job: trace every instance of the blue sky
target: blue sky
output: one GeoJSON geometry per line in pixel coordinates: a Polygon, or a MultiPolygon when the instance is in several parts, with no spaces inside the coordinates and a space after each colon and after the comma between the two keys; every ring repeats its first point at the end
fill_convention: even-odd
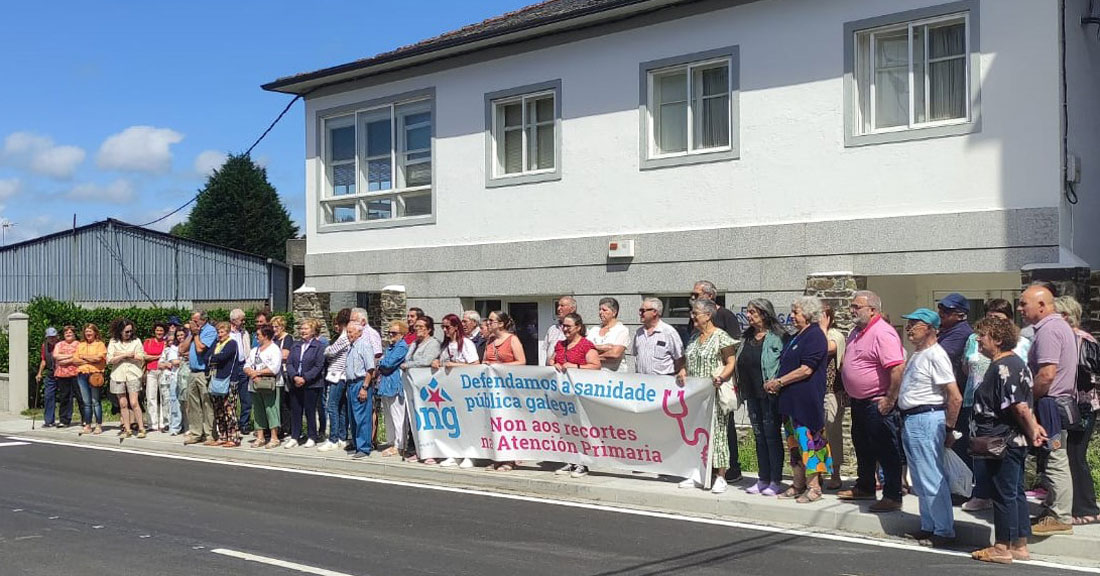
{"type": "MultiPolygon", "coordinates": [[[[276,78],[364,58],[530,4],[535,0],[406,0],[397,3],[379,0],[302,2],[257,0],[164,2],[66,0],[37,3],[6,2],[0,29],[0,64],[4,109],[0,116],[0,220],[16,223],[5,231],[9,243],[70,227],[75,212],[78,225],[112,216],[138,225],[164,215],[193,196],[226,152],[244,152],[293,96],[261,91],[260,85],[276,78]]],[[[253,158],[267,167],[269,177],[300,226],[304,216],[304,109],[299,101],[253,153],[253,158]]],[[[186,216],[186,210],[156,227],[166,229],[186,216]]]]}

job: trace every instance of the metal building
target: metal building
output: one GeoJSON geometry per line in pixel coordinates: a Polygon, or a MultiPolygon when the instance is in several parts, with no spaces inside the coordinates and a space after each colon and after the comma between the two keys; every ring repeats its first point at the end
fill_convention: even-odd
{"type": "Polygon", "coordinates": [[[265,305],[278,312],[288,309],[289,273],[286,264],[265,257],[130,225],[114,219],[101,221],[0,248],[0,304],[24,303],[39,295],[86,305],[113,305],[207,307],[257,307],[265,305]]]}

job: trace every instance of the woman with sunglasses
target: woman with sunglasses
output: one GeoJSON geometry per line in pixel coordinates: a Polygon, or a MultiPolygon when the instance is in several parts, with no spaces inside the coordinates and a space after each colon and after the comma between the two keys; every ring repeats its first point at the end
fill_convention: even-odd
{"type": "Polygon", "coordinates": [[[110,392],[117,396],[121,412],[121,423],[120,436],[128,439],[131,435],[131,424],[137,424],[139,429],[138,438],[146,438],[146,431],[139,400],[146,355],[141,341],[136,338],[134,323],[127,319],[118,319],[111,326],[111,339],[107,348],[107,361],[112,367],[110,375],[110,392]]]}
{"type": "MultiPolygon", "coordinates": [[[[430,367],[440,357],[440,342],[434,338],[434,320],[431,316],[423,315],[414,321],[415,338],[411,344],[402,368],[406,369],[422,367],[430,367]]],[[[406,462],[420,462],[419,456],[415,453],[415,446],[409,447],[410,455],[406,458],[406,462]]],[[[431,465],[437,464],[436,459],[428,458],[422,462],[431,465]]]]}
{"type": "MultiPolygon", "coordinates": [[[[460,318],[455,314],[449,314],[443,317],[441,325],[444,332],[444,339],[441,349],[440,357],[432,362],[432,369],[438,369],[442,367],[454,367],[479,364],[480,360],[476,346],[471,339],[467,338],[460,318]]],[[[462,468],[471,468],[475,465],[470,458],[463,458],[460,464],[454,457],[448,457],[440,463],[440,466],[447,467],[458,465],[462,468]]]]}
{"type": "Polygon", "coordinates": [[[409,345],[404,341],[409,327],[403,320],[392,321],[385,334],[386,338],[390,342],[379,362],[378,371],[380,375],[375,394],[381,398],[386,433],[392,445],[381,452],[383,458],[401,454],[405,449],[407,414],[404,393],[402,365],[408,353],[409,345]]]}

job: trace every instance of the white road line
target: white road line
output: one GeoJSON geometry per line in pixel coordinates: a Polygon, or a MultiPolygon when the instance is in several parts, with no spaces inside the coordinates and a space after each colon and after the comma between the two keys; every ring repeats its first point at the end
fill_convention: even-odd
{"type": "MultiPolygon", "coordinates": [[[[969,558],[970,553],[927,548],[914,544],[875,538],[871,536],[852,536],[787,528],[712,518],[696,517],[660,512],[554,499],[550,498],[493,492],[475,489],[436,485],[293,468],[162,453],[138,451],[106,446],[91,445],[73,442],[21,437],[12,437],[14,440],[169,459],[281,472],[421,489],[551,505],[710,525],[826,540],[875,547],[958,557],[969,558]]],[[[1069,565],[1036,560],[1013,562],[1019,564],[1094,574],[1100,574],[1100,568],[1069,565]]]]}
{"type": "Polygon", "coordinates": [[[259,563],[280,567],[305,573],[323,576],[353,576],[349,574],[316,567],[309,566],[292,562],[226,549],[219,548],[211,550],[213,553],[259,563]]]}
{"type": "Polygon", "coordinates": [[[7,447],[20,446],[29,445],[31,442],[21,441],[11,441],[7,442],[0,442],[0,447],[7,447]]]}

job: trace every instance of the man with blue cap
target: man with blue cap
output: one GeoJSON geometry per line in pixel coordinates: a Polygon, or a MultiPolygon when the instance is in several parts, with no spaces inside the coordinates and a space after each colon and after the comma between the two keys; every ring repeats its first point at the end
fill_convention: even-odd
{"type": "Polygon", "coordinates": [[[925,546],[942,547],[951,545],[955,538],[951,496],[944,465],[945,452],[954,442],[954,429],[962,403],[962,399],[947,352],[937,341],[937,333],[941,326],[941,317],[928,308],[919,308],[911,313],[903,316],[906,320],[906,336],[916,349],[907,362],[902,379],[897,405],[901,412],[903,422],[902,441],[914,487],[918,495],[921,524],[920,530],[906,535],[925,546]]]}

